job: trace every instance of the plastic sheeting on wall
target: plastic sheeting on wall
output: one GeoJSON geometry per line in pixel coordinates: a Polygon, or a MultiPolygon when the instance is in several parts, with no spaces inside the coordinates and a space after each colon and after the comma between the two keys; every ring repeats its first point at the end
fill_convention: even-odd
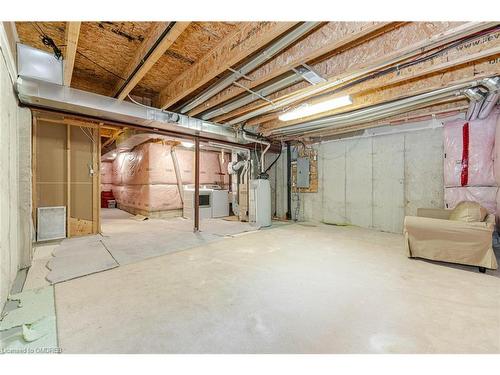
{"type": "Polygon", "coordinates": [[[495,132],[498,113],[496,109],[484,120],[475,120],[471,121],[459,120],[444,123],[444,181],[445,187],[475,186],[489,186],[496,185],[493,165],[494,155],[495,132]]]}
{"type": "MultiPolygon", "coordinates": [[[[113,162],[101,162],[101,191],[112,190],[116,200],[119,205],[151,212],[156,211],[182,209],[182,201],[179,193],[175,171],[171,154],[171,145],[157,143],[146,143],[137,147],[132,151],[119,153],[113,162]]],[[[218,152],[202,151],[200,157],[200,184],[216,184],[226,188],[229,183],[229,177],[226,171],[229,160],[229,154],[222,164],[218,152]]],[[[194,184],[194,151],[177,147],[175,150],[179,164],[179,168],[183,185],[194,184]]]]}
{"type": "MultiPolygon", "coordinates": [[[[167,145],[152,143],[148,143],[139,146],[132,151],[118,154],[113,163],[112,170],[112,184],[117,185],[158,184],[176,184],[177,182],[171,154],[171,146],[167,145]]],[[[219,164],[219,154],[215,152],[201,152],[200,161],[200,184],[222,184],[227,185],[229,182],[229,178],[226,172],[228,159],[225,161],[223,166],[219,164]]],[[[194,152],[186,149],[176,148],[175,153],[176,151],[183,184],[194,184],[194,152]]]]}
{"type": "Polygon", "coordinates": [[[491,187],[459,187],[445,188],[444,196],[445,204],[445,208],[452,209],[459,203],[463,201],[473,201],[477,202],[487,209],[489,213],[496,214],[497,208],[497,203],[498,187],[493,186],[491,187]]]}
{"type": "Polygon", "coordinates": [[[182,207],[182,202],[179,194],[177,185],[155,184],[157,185],[130,185],[122,186],[114,185],[112,190],[116,200],[122,205],[147,211],[159,211],[181,209],[182,207]]]}
{"type": "Polygon", "coordinates": [[[100,183],[104,185],[107,184],[112,184],[112,171],[113,163],[111,162],[101,162],[100,171],[100,183]]]}

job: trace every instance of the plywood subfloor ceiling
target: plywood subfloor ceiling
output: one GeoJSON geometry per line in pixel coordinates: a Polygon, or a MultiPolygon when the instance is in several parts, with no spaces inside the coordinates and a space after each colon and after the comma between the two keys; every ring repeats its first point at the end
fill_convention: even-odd
{"type": "MultiPolygon", "coordinates": [[[[337,87],[322,92],[322,96],[351,94],[354,99],[354,105],[316,116],[311,119],[398,99],[414,92],[445,87],[464,80],[500,74],[500,23],[460,22],[322,22],[299,39],[229,86],[188,111],[190,116],[201,117],[216,109],[223,109],[209,120],[221,123],[239,123],[238,118],[300,92],[307,92],[312,85],[303,79],[266,95],[266,101],[255,94],[247,104],[228,110],[224,109],[226,105],[251,94],[248,90],[257,91],[294,73],[294,69],[305,63],[329,82],[384,61],[419,47],[408,59],[416,59],[455,43],[459,43],[432,58],[410,67],[347,88],[337,87]],[[428,44],[440,38],[444,41],[433,49],[425,49],[428,44]]],[[[145,104],[177,111],[212,85],[218,82],[283,35],[300,26],[300,22],[101,22],[79,22],[71,84],[75,88],[127,100],[127,94],[145,104]]],[[[65,57],[71,58],[71,50],[67,47],[69,22],[17,22],[16,26],[20,42],[51,52],[51,48],[42,43],[41,36],[46,35],[53,39],[65,57]]],[[[280,121],[277,116],[289,107],[269,110],[246,119],[247,125],[257,125],[264,134],[276,128],[294,124],[280,121]]],[[[458,109],[463,111],[464,101],[458,98],[444,103],[432,103],[432,110],[436,112],[458,109]]],[[[318,98],[307,97],[294,103],[292,107],[318,98]]]]}

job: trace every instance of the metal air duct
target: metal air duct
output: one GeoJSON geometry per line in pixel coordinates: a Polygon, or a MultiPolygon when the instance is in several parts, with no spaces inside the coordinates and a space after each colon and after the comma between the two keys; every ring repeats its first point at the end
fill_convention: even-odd
{"type": "Polygon", "coordinates": [[[238,143],[246,143],[232,128],[155,108],[140,105],[125,101],[47,82],[26,78],[19,77],[16,84],[16,88],[19,99],[25,105],[59,110],[65,112],[89,116],[136,125],[149,128],[175,132],[190,135],[199,135],[204,137],[238,143]]]}
{"type": "Polygon", "coordinates": [[[482,85],[484,79],[455,85],[414,96],[353,111],[292,125],[285,127],[272,130],[270,134],[274,136],[285,135],[285,136],[301,134],[309,132],[350,125],[385,118],[396,114],[423,107],[439,100],[456,96],[464,96],[464,90],[482,85]]]}
{"type": "Polygon", "coordinates": [[[237,71],[235,71],[226,78],[209,88],[193,100],[181,108],[180,112],[185,113],[196,107],[215,95],[232,84],[246,74],[250,72],[270,59],[285,48],[296,41],[316,27],[321,23],[319,22],[304,22],[304,23],[280,38],[273,44],[262,51],[257,56],[246,63],[237,71]]]}

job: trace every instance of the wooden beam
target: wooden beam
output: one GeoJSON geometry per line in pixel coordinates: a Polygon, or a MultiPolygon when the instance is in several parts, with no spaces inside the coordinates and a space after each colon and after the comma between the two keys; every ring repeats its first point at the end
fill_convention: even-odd
{"type": "MultiPolygon", "coordinates": [[[[489,24],[468,23],[433,36],[425,40],[409,46],[402,50],[391,53],[374,60],[370,60],[371,65],[353,65],[354,71],[348,70],[340,75],[335,75],[327,77],[331,83],[339,82],[339,84],[330,87],[322,92],[325,93],[329,91],[341,89],[344,85],[349,84],[349,80],[341,81],[356,72],[366,71],[372,66],[388,66],[387,61],[396,61],[398,64],[402,53],[409,54],[405,51],[425,51],[426,47],[426,43],[435,42],[444,38],[448,40],[452,37],[456,37],[461,34],[466,30],[470,32],[476,28],[481,28],[488,27],[489,24]]],[[[448,60],[457,59],[465,55],[483,51],[483,50],[499,44],[500,40],[496,36],[500,33],[496,32],[493,37],[483,36],[475,43],[468,43],[449,50],[444,54],[433,59],[423,64],[416,65],[408,69],[409,72],[415,72],[423,68],[427,68],[433,64],[446,63],[448,60]]],[[[314,90],[318,93],[315,86],[307,86],[298,90],[296,85],[292,93],[289,89],[283,90],[271,98],[275,104],[279,103],[292,95],[303,94],[314,90]]],[[[264,118],[268,121],[278,115],[266,114],[261,117],[256,117],[252,118],[247,121],[248,125],[258,123],[264,118]]],[[[244,110],[245,113],[265,107],[270,107],[268,103],[256,105],[237,110],[238,112],[244,110]]],[[[384,80],[391,79],[400,74],[401,71],[383,76],[379,79],[384,80]]],[[[234,117],[231,113],[223,116],[225,119],[234,117]]],[[[298,104],[308,99],[303,99],[292,104],[294,105],[298,104]]],[[[221,117],[216,117],[214,121],[221,121],[221,117]]]]}
{"type": "Polygon", "coordinates": [[[80,30],[81,22],[67,22],[66,26],[65,37],[65,42],[66,46],[65,51],[64,61],[63,84],[66,86],[70,86],[72,78],[73,73],[78,41],[80,30]]]}
{"type": "MultiPolygon", "coordinates": [[[[485,46],[478,45],[472,48],[480,49],[479,52],[471,53],[454,59],[447,55],[435,60],[430,60],[421,65],[403,69],[393,73],[364,82],[318,100],[307,102],[312,103],[350,94],[354,98],[355,104],[347,108],[338,109],[301,119],[285,122],[275,122],[276,127],[286,126],[327,116],[331,113],[337,113],[358,108],[364,105],[371,105],[364,98],[374,94],[383,96],[385,91],[400,91],[403,96],[408,96],[411,91],[407,91],[406,84],[414,82],[423,88],[429,82],[434,82],[439,78],[442,83],[442,87],[446,86],[451,79],[466,78],[473,79],[480,76],[495,74],[499,70],[494,56],[500,56],[500,42],[494,40],[494,47],[482,50],[485,46]]],[[[277,118],[281,112],[277,112],[249,120],[247,125],[253,125],[264,122],[268,122],[277,118]]]]}
{"type": "Polygon", "coordinates": [[[184,31],[189,26],[190,22],[176,22],[171,28],[168,22],[159,22],[153,28],[149,35],[140,46],[131,62],[122,73],[122,77],[128,77],[128,81],[124,84],[122,81],[118,82],[114,89],[114,95],[120,100],[125,99],[128,95],[160,58],[171,46],[184,31]]]}
{"type": "MultiPolygon", "coordinates": [[[[454,70],[468,64],[472,64],[491,57],[500,54],[500,44],[496,42],[497,46],[484,50],[479,46],[480,51],[455,58],[445,55],[438,59],[429,60],[428,62],[408,68],[402,69],[396,72],[361,83],[331,96],[332,97],[347,95],[359,95],[364,92],[377,89],[381,89],[387,86],[401,84],[407,81],[419,79],[423,77],[454,70]]],[[[260,116],[247,121],[248,125],[252,125],[273,120],[277,118],[281,111],[260,116]]],[[[258,108],[266,104],[261,104],[258,106],[248,106],[240,109],[229,115],[224,115],[214,119],[218,122],[258,108]]],[[[314,116],[318,118],[325,115],[323,114],[314,116]]],[[[294,123],[299,122],[304,120],[294,120],[294,123]]],[[[305,102],[309,100],[304,100],[299,103],[305,102]]],[[[293,124],[291,122],[286,124],[293,124]]],[[[314,103],[314,101],[309,102],[314,103]]]]}
{"type": "Polygon", "coordinates": [[[372,90],[353,97],[354,105],[348,107],[325,112],[321,114],[289,122],[280,122],[276,121],[267,123],[262,127],[261,131],[266,135],[271,130],[280,128],[322,117],[338,114],[345,112],[364,108],[368,106],[380,104],[436,90],[445,87],[468,82],[474,79],[481,79],[492,75],[498,68],[487,61],[477,66],[469,66],[455,71],[429,77],[424,79],[405,82],[404,84],[397,85],[383,89],[372,90]]]}
{"type": "Polygon", "coordinates": [[[239,29],[221,42],[214,48],[171,83],[161,90],[158,99],[157,106],[163,109],[171,106],[193,91],[207,83],[214,78],[258,50],[289,29],[294,26],[297,22],[252,22],[248,23],[243,23],[239,29]]]}
{"type": "MultiPolygon", "coordinates": [[[[309,63],[333,52],[341,50],[350,46],[354,43],[376,33],[386,29],[391,26],[394,27],[400,23],[382,22],[330,22],[320,28],[293,46],[277,56],[248,76],[253,80],[251,81],[243,80],[239,83],[248,88],[253,89],[305,63],[309,63]]],[[[234,86],[225,90],[189,112],[189,116],[194,116],[217,105],[229,100],[245,92],[244,88],[234,86]]]]}
{"type": "Polygon", "coordinates": [[[120,134],[124,132],[122,131],[124,130],[120,129],[116,131],[115,132],[109,139],[108,139],[102,144],[100,149],[102,149],[104,148],[115,141],[120,134]]]}

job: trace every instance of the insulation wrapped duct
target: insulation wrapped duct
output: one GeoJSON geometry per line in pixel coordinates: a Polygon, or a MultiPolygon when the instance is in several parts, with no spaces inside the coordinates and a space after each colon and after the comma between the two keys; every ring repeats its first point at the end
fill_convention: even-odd
{"type": "Polygon", "coordinates": [[[112,190],[116,200],[124,208],[133,208],[151,212],[173,210],[182,208],[182,202],[176,185],[158,184],[156,185],[126,185],[120,186],[114,185],[112,190]]]}
{"type": "Polygon", "coordinates": [[[473,186],[489,186],[496,185],[493,165],[496,122],[499,112],[495,110],[484,120],[477,119],[472,121],[460,120],[455,120],[444,124],[444,183],[445,187],[473,186]]]}
{"type": "MultiPolygon", "coordinates": [[[[111,175],[112,188],[113,194],[120,207],[124,209],[131,208],[149,212],[175,210],[182,208],[182,198],[179,192],[179,186],[171,151],[172,146],[168,144],[148,142],[137,146],[131,151],[119,153],[113,162],[111,167],[105,166],[105,172],[111,175]]],[[[221,164],[218,152],[202,151],[200,159],[200,184],[218,185],[227,189],[229,182],[229,177],[227,171],[227,161],[221,164]]],[[[182,185],[194,184],[194,154],[192,150],[175,147],[175,153],[179,166],[179,171],[182,185]]],[[[106,176],[107,181],[110,177],[106,176]]]]}

